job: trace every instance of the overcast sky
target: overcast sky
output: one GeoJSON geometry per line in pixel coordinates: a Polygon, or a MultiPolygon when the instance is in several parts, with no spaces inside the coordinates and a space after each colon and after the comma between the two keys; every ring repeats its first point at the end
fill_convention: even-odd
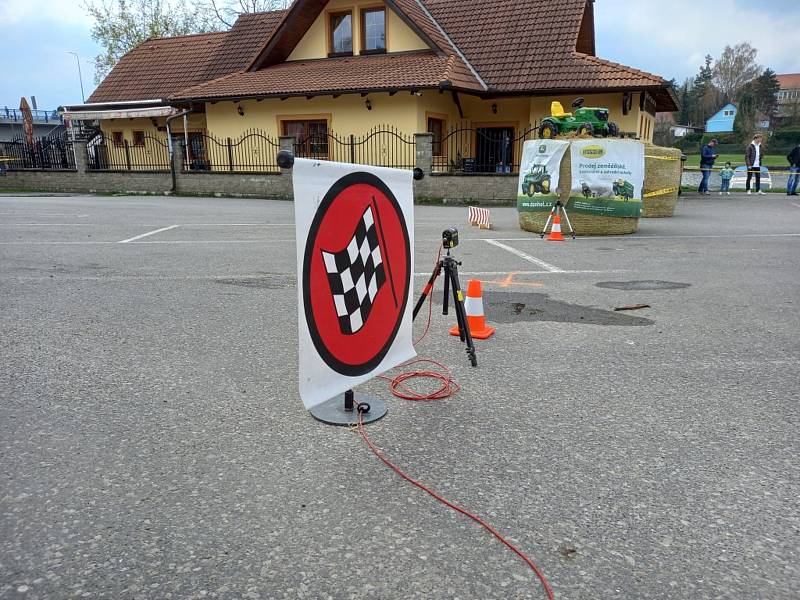
{"type": "MultiPolygon", "coordinates": [[[[779,73],[800,73],[800,5],[799,0],[722,0],[711,2],[696,0],[596,0],[596,31],[598,56],[681,81],[694,74],[702,63],[705,53],[717,57],[726,45],[748,41],[759,49],[759,62],[779,73]]],[[[80,55],[86,97],[94,88],[94,67],[91,60],[100,51],[90,37],[90,24],[78,0],[0,0],[0,106],[18,107],[20,96],[36,95],[39,108],[55,109],[58,105],[80,103],[81,97],[76,58],[67,51],[74,51],[80,55]]]]}

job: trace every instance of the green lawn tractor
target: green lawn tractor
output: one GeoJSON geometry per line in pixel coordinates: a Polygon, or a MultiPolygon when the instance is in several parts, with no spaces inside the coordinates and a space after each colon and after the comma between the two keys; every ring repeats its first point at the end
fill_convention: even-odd
{"type": "Polygon", "coordinates": [[[534,164],[530,172],[525,175],[522,186],[522,192],[530,197],[537,193],[547,194],[550,192],[551,180],[551,176],[547,171],[546,166],[542,164],[534,164]]]}
{"type": "Polygon", "coordinates": [[[623,179],[619,179],[613,183],[613,193],[615,197],[620,197],[624,200],[627,201],[633,198],[634,194],[634,188],[633,184],[623,179]]]}
{"type": "Polygon", "coordinates": [[[583,106],[585,102],[583,98],[578,98],[572,103],[572,107],[576,109],[574,113],[565,113],[560,102],[554,100],[551,104],[551,116],[544,118],[539,127],[539,137],[543,139],[551,139],[560,134],[571,132],[576,132],[580,135],[615,137],[619,136],[619,127],[614,123],[608,121],[609,115],[609,108],[588,108],[583,106]]]}

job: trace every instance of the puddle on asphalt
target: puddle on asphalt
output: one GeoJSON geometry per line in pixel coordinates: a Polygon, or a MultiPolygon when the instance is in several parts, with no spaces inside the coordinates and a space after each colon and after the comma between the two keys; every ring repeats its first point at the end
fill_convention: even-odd
{"type": "Polygon", "coordinates": [[[657,280],[639,280],[637,281],[618,281],[600,282],[595,284],[597,287],[609,289],[643,291],[666,290],[681,289],[689,287],[692,284],[657,280]]]}
{"type": "MultiPolygon", "coordinates": [[[[653,320],[603,309],[558,301],[543,293],[511,292],[492,291],[484,294],[483,300],[486,317],[489,321],[502,324],[524,321],[542,321],[614,326],[648,326],[654,324],[653,320]]],[[[442,304],[441,292],[435,299],[437,303],[442,304]]],[[[451,314],[454,314],[451,306],[451,314]]]]}

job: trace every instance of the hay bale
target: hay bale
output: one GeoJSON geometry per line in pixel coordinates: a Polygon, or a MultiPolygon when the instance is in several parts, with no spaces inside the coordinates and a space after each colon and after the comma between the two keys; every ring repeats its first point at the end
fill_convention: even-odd
{"type": "MultiPolygon", "coordinates": [[[[638,218],[626,217],[611,217],[592,215],[572,211],[568,213],[569,218],[576,235],[583,236],[619,235],[635,233],[638,227],[638,218]]],[[[549,215],[547,212],[521,212],[519,216],[519,222],[522,230],[540,234],[545,226],[549,215]]],[[[560,200],[565,204],[569,200],[571,184],[571,158],[569,148],[563,159],[560,167],[559,190],[560,200]]],[[[565,235],[569,233],[569,228],[564,219],[562,219],[561,228],[565,235]]]]}
{"type": "Polygon", "coordinates": [[[675,148],[669,148],[646,144],[645,149],[645,171],[644,194],[660,190],[676,188],[668,193],[650,197],[643,197],[643,218],[673,217],[678,198],[678,192],[681,182],[681,151],[675,148]]]}

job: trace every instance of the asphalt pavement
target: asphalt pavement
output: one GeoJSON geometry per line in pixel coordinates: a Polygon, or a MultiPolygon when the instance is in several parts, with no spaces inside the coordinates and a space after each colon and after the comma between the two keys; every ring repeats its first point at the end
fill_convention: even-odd
{"type": "MultiPolygon", "coordinates": [[[[292,203],[260,200],[147,197],[2,197],[0,201],[0,598],[239,599],[544,599],[543,589],[522,561],[469,520],[447,509],[385,468],[354,432],[317,423],[304,409],[297,393],[297,301],[292,203]]],[[[800,469],[797,462],[800,389],[800,203],[783,195],[737,196],[684,196],[672,219],[642,219],[636,235],[549,242],[519,230],[515,209],[493,208],[491,232],[469,227],[465,208],[416,206],[415,281],[419,291],[433,265],[443,228],[460,228],[461,279],[480,277],[494,338],[477,343],[479,368],[471,368],[460,342],[446,333],[455,318],[442,316],[438,287],[430,331],[417,350],[450,366],[462,392],[444,401],[417,403],[391,398],[386,381],[374,380],[361,388],[388,401],[389,414],[367,428],[375,444],[408,473],[491,523],[540,566],[560,600],[725,598],[777,600],[797,598],[800,587],[800,469]],[[614,311],[638,303],[650,308],[614,311]]]]}

